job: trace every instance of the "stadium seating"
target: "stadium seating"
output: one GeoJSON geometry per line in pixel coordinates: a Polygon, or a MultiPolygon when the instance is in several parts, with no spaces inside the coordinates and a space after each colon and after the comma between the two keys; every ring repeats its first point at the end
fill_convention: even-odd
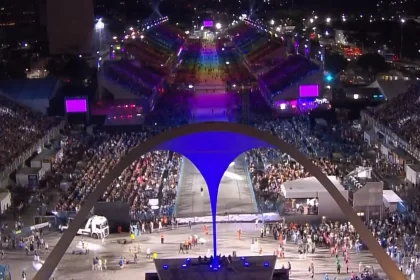
{"type": "Polygon", "coordinates": [[[178,31],[165,24],[161,24],[144,32],[142,37],[134,40],[128,39],[124,45],[124,51],[126,59],[122,61],[108,61],[103,64],[103,74],[107,79],[119,84],[131,92],[139,96],[149,98],[152,94],[155,87],[160,84],[168,73],[172,71],[173,63],[171,59],[176,53],[185,40],[179,35],[178,31]]]}
{"type": "Polygon", "coordinates": [[[33,146],[35,142],[45,136],[46,132],[54,126],[59,124],[60,120],[53,118],[44,116],[31,110],[30,108],[24,107],[9,99],[3,96],[0,96],[0,112],[1,118],[0,125],[0,129],[2,136],[0,139],[0,172],[4,170],[16,159],[27,150],[33,146]]]}
{"type": "Polygon", "coordinates": [[[392,99],[376,110],[371,114],[375,119],[389,128],[396,134],[401,137],[411,145],[420,150],[420,136],[419,129],[420,125],[419,110],[418,108],[420,100],[420,84],[417,83],[409,88],[406,92],[404,92],[392,99]]]}
{"type": "Polygon", "coordinates": [[[272,94],[275,95],[285,89],[289,86],[297,82],[304,77],[316,70],[320,70],[318,66],[302,56],[298,55],[293,55],[266,73],[261,76],[260,78],[267,86],[272,94]]]}

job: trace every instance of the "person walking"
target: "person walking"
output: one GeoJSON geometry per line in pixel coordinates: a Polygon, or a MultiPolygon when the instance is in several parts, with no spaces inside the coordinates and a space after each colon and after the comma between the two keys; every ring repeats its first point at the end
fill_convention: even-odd
{"type": "Polygon", "coordinates": [[[162,244],[164,244],[164,235],[163,231],[160,235],[161,243],[162,244]]]}

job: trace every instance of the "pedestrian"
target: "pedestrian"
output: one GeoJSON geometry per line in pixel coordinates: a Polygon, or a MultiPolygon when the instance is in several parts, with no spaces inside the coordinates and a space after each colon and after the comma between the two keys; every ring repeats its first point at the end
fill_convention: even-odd
{"type": "Polygon", "coordinates": [[[161,243],[162,244],[164,244],[164,235],[163,231],[160,235],[161,243]]]}

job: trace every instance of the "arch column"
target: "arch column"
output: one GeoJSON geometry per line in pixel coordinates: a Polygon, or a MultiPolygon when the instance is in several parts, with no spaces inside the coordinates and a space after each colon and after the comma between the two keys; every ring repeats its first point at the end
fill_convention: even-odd
{"type": "Polygon", "coordinates": [[[196,137],[203,137],[203,134],[206,134],[204,138],[208,140],[203,143],[202,141],[192,141],[188,138],[195,135],[190,135],[187,137],[180,137],[169,141],[159,146],[156,150],[170,150],[181,154],[191,161],[202,175],[206,183],[208,190],[211,209],[213,236],[212,235],[213,245],[213,266],[217,266],[217,225],[216,221],[217,209],[217,202],[220,183],[225,172],[233,161],[241,154],[246,151],[251,149],[257,145],[264,145],[261,141],[253,139],[246,139],[250,141],[241,140],[247,144],[239,146],[235,139],[225,142],[226,138],[222,136],[223,132],[217,134],[203,132],[196,137]]]}
{"type": "MultiPolygon", "coordinates": [[[[206,154],[239,154],[253,148],[271,147],[287,153],[298,162],[323,185],[336,202],[347,217],[384,271],[389,279],[396,280],[405,280],[404,276],[399,270],[394,261],[389,257],[357,215],[353,209],[324,173],[294,147],[268,132],[258,130],[254,128],[232,123],[210,122],[182,126],[162,133],[151,138],[137,146],[119,161],[113,169],[99,183],[89,195],[70,226],[64,233],[34,278],[36,280],[44,280],[49,279],[70,245],[74,237],[92,208],[108,187],[121,173],[143,154],[158,149],[168,149],[164,144],[169,142],[180,141],[178,149],[169,149],[185,155],[194,151],[200,151],[202,157],[206,154]],[[219,147],[223,150],[216,150],[215,146],[219,147]]],[[[211,182],[215,182],[220,178],[214,177],[211,182]]],[[[217,163],[222,163],[221,157],[217,159],[217,163]]],[[[205,169],[213,168],[208,163],[205,169]]],[[[202,159],[201,167],[206,161],[202,159]]]]}

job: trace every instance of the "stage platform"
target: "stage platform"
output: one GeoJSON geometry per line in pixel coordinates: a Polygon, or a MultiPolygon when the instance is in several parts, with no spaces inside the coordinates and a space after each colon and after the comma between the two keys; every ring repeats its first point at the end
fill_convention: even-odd
{"type": "Polygon", "coordinates": [[[204,256],[200,261],[198,258],[164,259],[156,259],[155,262],[156,269],[160,280],[191,280],[201,279],[212,280],[220,279],[229,280],[270,280],[273,278],[273,274],[276,262],[276,256],[264,256],[234,257],[230,257],[230,263],[228,263],[227,258],[224,262],[222,258],[218,259],[218,265],[214,265],[208,260],[204,260],[204,256]]]}

